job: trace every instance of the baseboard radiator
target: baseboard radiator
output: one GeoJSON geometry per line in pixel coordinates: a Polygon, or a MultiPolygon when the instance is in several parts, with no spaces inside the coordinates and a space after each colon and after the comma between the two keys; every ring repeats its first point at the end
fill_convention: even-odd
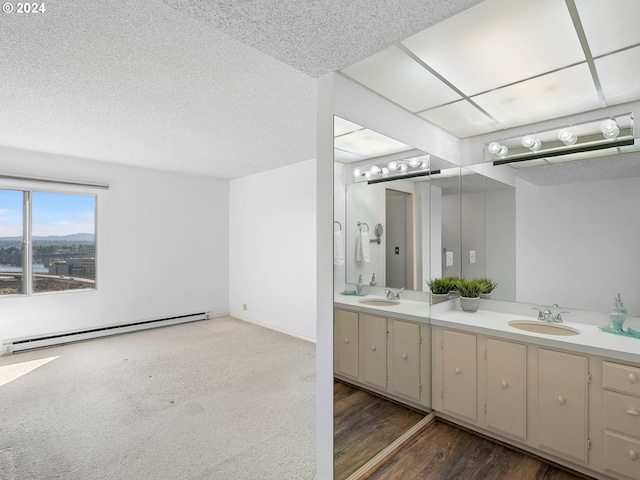
{"type": "Polygon", "coordinates": [[[2,355],[9,355],[15,352],[93,339],[108,336],[183,323],[209,319],[210,317],[210,312],[198,312],[166,317],[139,321],[122,324],[116,324],[89,329],[85,330],[46,335],[38,337],[25,338],[6,340],[2,340],[2,355]]]}

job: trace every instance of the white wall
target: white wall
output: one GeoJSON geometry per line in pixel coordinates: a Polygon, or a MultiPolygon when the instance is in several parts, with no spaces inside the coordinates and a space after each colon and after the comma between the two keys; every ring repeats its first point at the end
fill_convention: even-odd
{"type": "Polygon", "coordinates": [[[640,315],[640,263],[638,207],[640,203],[640,177],[544,187],[537,187],[519,179],[517,183],[516,219],[517,256],[517,301],[548,305],[556,303],[562,306],[605,312],[610,311],[615,293],[621,292],[630,315],[640,315]]]}
{"type": "MultiPolygon", "coordinates": [[[[3,173],[8,174],[105,183],[109,184],[109,190],[98,190],[97,290],[24,296],[0,297],[2,319],[0,339],[9,339],[76,330],[200,311],[210,311],[214,315],[228,313],[228,197],[229,185],[227,181],[191,175],[164,172],[0,147],[0,168],[3,173]]],[[[3,181],[0,186],[17,186],[13,182],[3,181]]],[[[64,191],[81,191],[70,187],[64,191]]]]}
{"type": "Polygon", "coordinates": [[[230,184],[230,250],[229,254],[230,312],[234,316],[308,339],[316,339],[316,269],[315,160],[308,160],[300,163],[233,180],[230,184]],[[243,310],[243,304],[247,304],[247,310],[243,310]]]}

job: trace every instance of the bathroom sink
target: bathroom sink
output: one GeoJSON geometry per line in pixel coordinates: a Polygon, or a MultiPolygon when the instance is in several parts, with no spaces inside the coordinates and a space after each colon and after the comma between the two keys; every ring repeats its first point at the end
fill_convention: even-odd
{"type": "Polygon", "coordinates": [[[562,324],[552,323],[547,323],[542,321],[528,320],[514,320],[507,323],[514,328],[526,331],[550,335],[569,336],[580,334],[580,331],[574,328],[562,324]]]}
{"type": "Polygon", "coordinates": [[[363,299],[358,302],[364,305],[375,306],[392,306],[400,304],[400,300],[384,299],[363,299]]]}

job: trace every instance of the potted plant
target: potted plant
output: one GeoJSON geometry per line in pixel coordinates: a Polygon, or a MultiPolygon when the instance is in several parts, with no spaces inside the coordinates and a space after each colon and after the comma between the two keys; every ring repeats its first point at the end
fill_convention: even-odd
{"type": "Polygon", "coordinates": [[[450,278],[436,278],[427,282],[431,292],[432,303],[436,304],[449,299],[449,293],[455,285],[450,278]]]}
{"type": "Polygon", "coordinates": [[[449,292],[449,298],[455,298],[460,296],[460,293],[457,285],[460,279],[460,278],[456,276],[453,276],[449,277],[445,277],[451,282],[452,286],[449,292]]]}
{"type": "Polygon", "coordinates": [[[471,312],[477,311],[479,305],[480,297],[483,287],[483,283],[477,279],[460,279],[457,283],[458,289],[460,292],[460,299],[461,307],[464,311],[471,312]]]}
{"type": "Polygon", "coordinates": [[[480,298],[486,299],[490,299],[491,297],[491,293],[497,286],[497,282],[493,282],[491,279],[487,278],[481,278],[477,280],[482,283],[483,287],[481,292],[480,294],[480,298]]]}

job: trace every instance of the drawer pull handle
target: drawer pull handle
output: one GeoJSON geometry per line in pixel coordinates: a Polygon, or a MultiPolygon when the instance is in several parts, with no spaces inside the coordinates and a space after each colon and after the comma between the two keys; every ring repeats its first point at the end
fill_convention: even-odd
{"type": "Polygon", "coordinates": [[[405,353],[403,353],[402,357],[405,361],[408,357],[409,356],[405,353]]]}
{"type": "Polygon", "coordinates": [[[460,368],[455,368],[455,373],[456,375],[460,375],[461,371],[460,368]]]}
{"type": "Polygon", "coordinates": [[[376,346],[374,345],[371,346],[371,351],[376,351],[376,346]]]}
{"type": "Polygon", "coordinates": [[[560,405],[564,405],[566,403],[564,397],[562,396],[558,396],[558,402],[560,405]]]}
{"type": "Polygon", "coordinates": [[[508,385],[507,381],[503,380],[502,379],[501,384],[502,388],[505,389],[509,386],[508,385]]]}
{"type": "Polygon", "coordinates": [[[636,410],[630,409],[631,410],[627,410],[626,413],[633,416],[638,416],[639,414],[640,413],[636,410]]]}
{"type": "Polygon", "coordinates": [[[349,343],[349,339],[347,338],[345,338],[344,343],[347,344],[349,343]]]}
{"type": "Polygon", "coordinates": [[[638,457],[637,453],[635,451],[631,450],[629,452],[629,458],[633,461],[635,461],[638,457]]]}
{"type": "Polygon", "coordinates": [[[631,384],[635,384],[637,380],[635,375],[633,373],[629,373],[628,378],[628,379],[631,384]]]}

